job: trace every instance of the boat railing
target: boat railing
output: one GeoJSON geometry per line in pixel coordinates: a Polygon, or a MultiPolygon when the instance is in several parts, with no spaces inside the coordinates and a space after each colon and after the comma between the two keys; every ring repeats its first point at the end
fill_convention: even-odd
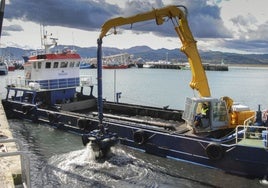
{"type": "Polygon", "coordinates": [[[10,87],[17,88],[32,90],[49,90],[65,88],[71,88],[81,86],[93,86],[92,76],[88,75],[83,75],[83,76],[72,78],[53,79],[43,80],[38,80],[26,79],[25,77],[7,78],[6,81],[6,86],[10,87]]]}
{"type": "Polygon", "coordinates": [[[32,56],[42,55],[46,53],[45,49],[39,49],[29,52],[31,57],[32,56]]]}
{"type": "Polygon", "coordinates": [[[27,88],[29,86],[26,84],[26,80],[28,80],[23,77],[10,77],[6,79],[6,86],[11,87],[27,88]]]}
{"type": "Polygon", "coordinates": [[[256,112],[255,114],[248,118],[244,121],[243,125],[249,125],[253,123],[256,117],[256,112]]]}
{"type": "Polygon", "coordinates": [[[81,87],[85,86],[89,87],[95,85],[93,83],[93,79],[91,75],[81,75],[80,78],[80,86],[83,86],[81,87]]]}
{"type": "Polygon", "coordinates": [[[42,55],[50,53],[55,54],[66,53],[70,53],[75,54],[76,52],[76,50],[70,50],[69,48],[65,48],[61,50],[55,50],[51,51],[48,49],[39,49],[29,52],[30,56],[29,54],[30,58],[31,56],[35,56],[42,55]]]}
{"type": "Polygon", "coordinates": [[[268,127],[262,126],[248,125],[244,124],[246,125],[238,125],[236,128],[236,144],[252,146],[253,147],[263,147],[268,149],[268,127]]]}
{"type": "MultiPolygon", "coordinates": [[[[30,163],[30,159],[28,155],[25,151],[22,151],[22,143],[20,140],[12,138],[8,139],[0,139],[0,143],[14,143],[14,142],[18,145],[19,149],[19,151],[9,152],[0,152],[0,158],[15,156],[20,156],[21,160],[20,161],[22,177],[22,181],[23,187],[31,188],[31,184],[30,163]]],[[[6,173],[5,171],[4,173],[6,173]]],[[[3,181],[2,183],[4,183],[3,181]]]]}

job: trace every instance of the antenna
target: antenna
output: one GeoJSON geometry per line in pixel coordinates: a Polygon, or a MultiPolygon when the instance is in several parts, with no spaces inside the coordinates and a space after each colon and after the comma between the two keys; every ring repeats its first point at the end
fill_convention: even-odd
{"type": "Polygon", "coordinates": [[[40,24],[40,33],[41,39],[40,37],[41,43],[41,50],[44,44],[43,43],[43,26],[44,25],[40,24]]]}
{"type": "Polygon", "coordinates": [[[44,26],[40,24],[40,28],[41,42],[41,49],[44,48],[46,54],[47,53],[48,53],[50,48],[57,46],[57,42],[58,38],[50,37],[49,38],[50,39],[53,41],[51,43],[47,43],[49,42],[46,40],[48,40],[48,36],[52,36],[52,33],[48,35],[47,32],[46,30],[45,32],[45,28],[44,26]]]}

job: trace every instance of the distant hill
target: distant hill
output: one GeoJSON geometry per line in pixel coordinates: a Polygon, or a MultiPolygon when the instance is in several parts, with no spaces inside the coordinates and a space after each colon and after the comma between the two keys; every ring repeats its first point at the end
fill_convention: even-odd
{"type": "MultiPolygon", "coordinates": [[[[165,60],[167,59],[172,62],[187,62],[187,58],[184,53],[183,53],[178,49],[169,50],[164,48],[159,49],[155,50],[147,46],[137,46],[127,49],[120,49],[107,47],[103,47],[103,52],[104,56],[108,55],[112,55],[122,53],[126,53],[133,54],[136,59],[140,57],[146,61],[152,61],[165,60]]],[[[244,54],[228,53],[216,51],[199,51],[203,63],[212,63],[219,64],[223,61],[226,64],[249,64],[264,65],[268,65],[268,54],[244,54]]],[[[10,47],[0,49],[0,55],[6,56],[9,54],[11,58],[18,59],[22,60],[22,56],[23,56],[34,50],[25,50],[18,48],[10,47]]],[[[97,47],[93,47],[83,48],[76,46],[68,46],[70,49],[74,49],[84,58],[95,58],[97,54],[97,47]]],[[[66,46],[62,46],[60,44],[57,48],[61,49],[66,46]]]]}

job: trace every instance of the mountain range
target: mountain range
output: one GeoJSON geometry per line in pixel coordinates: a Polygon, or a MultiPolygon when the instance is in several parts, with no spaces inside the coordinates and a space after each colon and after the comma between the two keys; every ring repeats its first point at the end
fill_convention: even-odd
{"type": "MultiPolygon", "coordinates": [[[[121,53],[126,53],[134,55],[134,58],[142,58],[145,62],[150,61],[167,60],[171,62],[178,62],[180,63],[187,62],[187,58],[184,53],[183,53],[178,49],[173,49],[171,50],[163,48],[155,50],[147,46],[137,46],[130,48],[126,49],[122,49],[107,47],[103,47],[102,52],[103,50],[103,56],[113,55],[121,53]]],[[[199,50],[200,55],[203,63],[210,63],[219,64],[223,62],[226,64],[233,64],[262,65],[268,65],[268,54],[244,54],[230,53],[215,51],[205,51],[199,50]]],[[[30,52],[35,50],[26,50],[18,48],[12,47],[7,47],[5,48],[1,48],[1,56],[9,56],[13,59],[22,60],[22,56],[29,54],[30,52]]],[[[63,47],[67,47],[71,49],[75,49],[81,56],[83,58],[96,58],[97,52],[97,47],[90,47],[84,48],[76,46],[64,46],[60,45],[55,48],[62,49],[63,47]]]]}

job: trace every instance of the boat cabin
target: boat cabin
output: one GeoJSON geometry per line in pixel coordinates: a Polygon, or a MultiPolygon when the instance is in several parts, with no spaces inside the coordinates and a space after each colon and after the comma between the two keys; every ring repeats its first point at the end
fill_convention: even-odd
{"type": "Polygon", "coordinates": [[[50,106],[52,105],[72,102],[77,99],[77,95],[76,88],[82,86],[93,86],[92,79],[89,75],[87,78],[80,79],[80,61],[81,59],[79,54],[72,50],[65,49],[61,52],[47,53],[41,53],[37,52],[33,55],[29,57],[28,61],[24,65],[24,78],[15,78],[9,80],[7,84],[8,95],[12,89],[15,93],[11,94],[13,100],[21,101],[34,104],[41,102],[46,105],[50,106]]]}
{"type": "Polygon", "coordinates": [[[244,124],[244,120],[253,116],[254,116],[254,112],[249,109],[249,107],[238,104],[233,104],[230,109],[228,108],[225,100],[215,98],[206,97],[202,98],[187,98],[185,105],[185,110],[182,117],[185,121],[187,125],[193,128],[198,132],[209,132],[218,130],[234,128],[238,125],[244,124]],[[202,115],[202,106],[205,104],[207,107],[207,116],[202,115]],[[196,122],[198,115],[200,122],[196,122]],[[241,119],[237,118],[240,117],[241,119]]]}
{"type": "Polygon", "coordinates": [[[208,116],[203,118],[201,118],[201,122],[200,127],[203,130],[213,130],[221,128],[226,128],[228,124],[229,121],[228,114],[225,102],[217,99],[211,98],[186,98],[185,110],[182,117],[186,122],[186,123],[192,127],[194,127],[194,122],[197,115],[201,114],[201,109],[203,104],[206,104],[208,107],[208,116]]]}

